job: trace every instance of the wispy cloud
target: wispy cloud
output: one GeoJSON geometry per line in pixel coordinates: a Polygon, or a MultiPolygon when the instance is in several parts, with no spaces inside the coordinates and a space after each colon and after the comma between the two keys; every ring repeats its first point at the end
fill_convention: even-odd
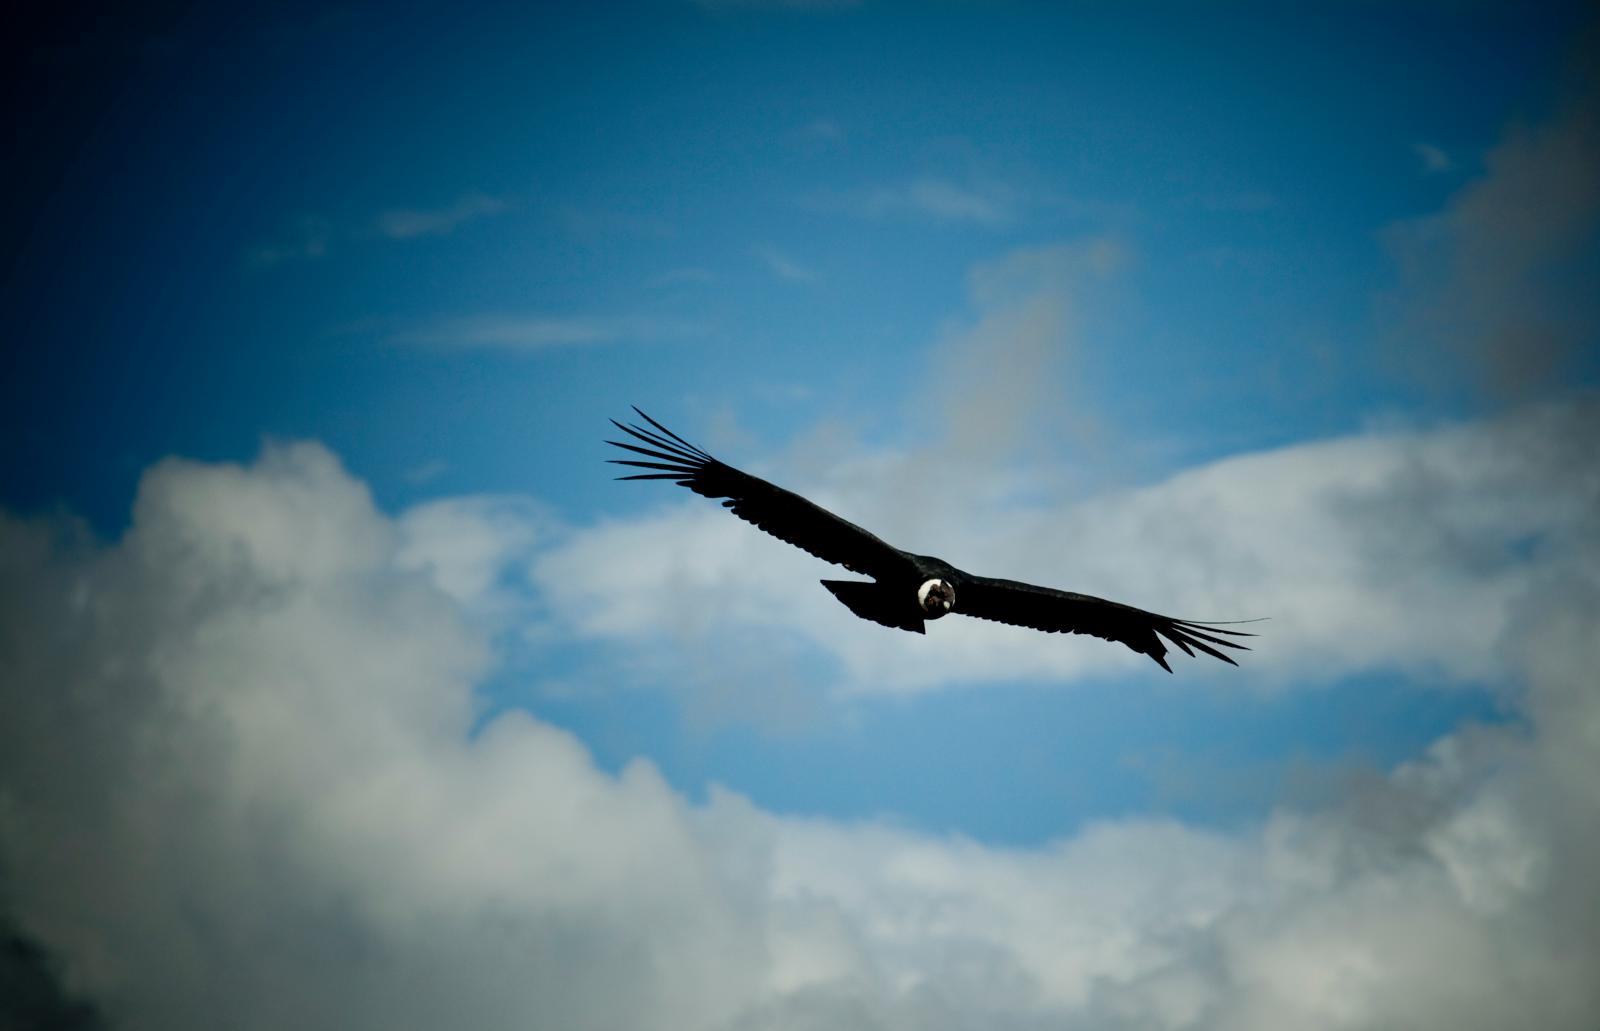
{"type": "Polygon", "coordinates": [[[901,217],[922,218],[954,223],[969,223],[992,227],[1011,223],[1019,215],[1020,197],[1008,187],[995,183],[981,185],[963,184],[942,177],[925,176],[897,184],[867,188],[851,192],[814,194],[807,201],[814,207],[870,218],[901,217]]]}
{"type": "Polygon", "coordinates": [[[1220,213],[1252,214],[1274,210],[1280,207],[1282,202],[1274,195],[1264,191],[1252,190],[1245,190],[1236,192],[1207,194],[1198,199],[1198,204],[1203,210],[1220,213]]]}
{"type": "Polygon", "coordinates": [[[646,281],[646,285],[653,288],[661,288],[682,285],[703,285],[715,282],[717,278],[716,274],[707,268],[696,266],[684,266],[666,270],[651,277],[646,281]]]}
{"type": "Polygon", "coordinates": [[[771,273],[779,278],[796,283],[809,283],[818,279],[815,271],[792,258],[772,245],[757,245],[751,252],[771,273]]]}
{"type": "Polygon", "coordinates": [[[646,341],[691,336],[702,332],[702,327],[690,322],[645,316],[599,316],[595,315],[535,316],[495,315],[443,320],[389,336],[390,343],[442,349],[515,351],[536,352],[557,348],[596,345],[627,341],[646,341]]]}
{"type": "Polygon", "coordinates": [[[555,210],[553,215],[569,236],[585,244],[593,244],[605,238],[616,236],[651,239],[663,239],[673,235],[673,226],[660,217],[609,208],[585,207],[569,203],[560,205],[555,210]]]}
{"type": "Polygon", "coordinates": [[[846,140],[845,130],[835,121],[827,118],[818,118],[791,131],[787,138],[790,143],[801,149],[815,152],[827,150],[842,146],[846,140]]]}
{"type": "Polygon", "coordinates": [[[337,227],[331,219],[315,215],[302,216],[294,221],[288,231],[279,239],[247,250],[245,256],[248,264],[264,267],[300,260],[314,260],[326,256],[337,242],[345,243],[371,237],[373,232],[386,239],[403,240],[423,236],[441,236],[453,233],[461,224],[502,213],[511,209],[510,202],[480,193],[469,193],[449,206],[438,209],[400,209],[383,212],[372,220],[370,228],[352,229],[348,223],[337,227]]]}
{"type": "Polygon", "coordinates": [[[1440,147],[1431,143],[1419,141],[1412,144],[1411,150],[1420,163],[1424,172],[1430,174],[1448,172],[1454,168],[1454,162],[1448,153],[1440,147]]]}
{"type": "Polygon", "coordinates": [[[450,469],[450,464],[441,459],[432,459],[407,468],[401,473],[402,477],[407,483],[419,486],[434,481],[450,469]]]}
{"type": "Polygon", "coordinates": [[[847,9],[860,6],[864,0],[691,0],[694,6],[711,11],[777,11],[800,12],[823,12],[847,9]]]}
{"type": "Polygon", "coordinates": [[[450,234],[464,223],[505,212],[511,207],[505,200],[480,193],[470,193],[445,207],[434,209],[402,209],[383,212],[376,219],[376,227],[381,234],[391,239],[407,239],[421,236],[450,234]]]}
{"type": "Polygon", "coordinates": [[[245,255],[247,263],[259,267],[268,267],[295,260],[320,259],[328,253],[334,235],[331,223],[319,216],[303,216],[295,220],[290,230],[279,240],[249,249],[245,255]]]}
{"type": "Polygon", "coordinates": [[[1448,382],[1463,369],[1493,395],[1516,398],[1565,386],[1570,368],[1596,349],[1600,333],[1600,294],[1593,289],[1593,272],[1600,255],[1600,83],[1596,83],[1558,117],[1546,123],[1512,127],[1486,157],[1486,173],[1461,187],[1441,213],[1391,225],[1386,239],[1401,271],[1401,284],[1384,311],[1396,360],[1415,363],[1407,371],[1430,383],[1448,382]]]}

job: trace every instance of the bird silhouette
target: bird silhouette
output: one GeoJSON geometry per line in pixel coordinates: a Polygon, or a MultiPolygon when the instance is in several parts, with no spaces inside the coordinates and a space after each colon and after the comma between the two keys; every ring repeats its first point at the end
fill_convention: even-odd
{"type": "Polygon", "coordinates": [[[925,622],[952,613],[1050,632],[1084,634],[1119,643],[1152,659],[1170,673],[1165,642],[1170,642],[1192,657],[1198,651],[1236,666],[1234,659],[1218,648],[1248,650],[1246,645],[1226,638],[1256,636],[1215,622],[1177,619],[1090,595],[968,573],[939,558],[906,552],[798,495],[726,464],[670,431],[636,407],[634,411],[654,429],[610,421],[638,443],[608,440],[610,444],[651,460],[611,459],[612,463],[652,471],[617,477],[622,480],[672,480],[702,496],[717,499],[738,517],[816,557],[873,579],[869,581],[821,580],[822,585],[857,616],[888,627],[925,634],[925,622]]]}

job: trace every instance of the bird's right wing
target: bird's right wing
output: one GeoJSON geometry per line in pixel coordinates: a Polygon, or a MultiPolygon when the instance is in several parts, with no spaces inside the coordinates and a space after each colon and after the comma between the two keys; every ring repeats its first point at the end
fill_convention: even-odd
{"type": "Polygon", "coordinates": [[[1241,631],[1225,629],[1217,624],[1176,619],[1096,597],[1018,582],[963,573],[956,586],[955,613],[1051,632],[1078,633],[1122,643],[1139,654],[1146,654],[1170,673],[1163,637],[1192,657],[1195,649],[1236,666],[1234,660],[1215,646],[1246,650],[1247,646],[1215,635],[1254,636],[1241,631]]]}
{"type": "Polygon", "coordinates": [[[863,575],[882,576],[895,570],[902,560],[897,550],[866,530],[835,515],[796,494],[727,465],[669,431],[637,408],[633,409],[659,433],[611,420],[615,426],[649,447],[617,441],[606,442],[644,456],[653,461],[617,459],[611,462],[655,471],[622,477],[618,479],[668,479],[707,497],[725,499],[722,506],[766,532],[824,560],[863,575]]]}

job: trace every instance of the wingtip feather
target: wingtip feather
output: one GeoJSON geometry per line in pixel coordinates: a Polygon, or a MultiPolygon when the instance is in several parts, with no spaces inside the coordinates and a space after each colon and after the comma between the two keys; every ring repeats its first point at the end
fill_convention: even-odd
{"type": "MultiPolygon", "coordinates": [[[[639,427],[617,424],[626,433],[658,449],[684,461],[700,464],[710,461],[708,457],[684,448],[639,427]]],[[[630,447],[630,445],[619,444],[618,446],[630,447]]]]}
{"type": "Polygon", "coordinates": [[[710,455],[701,449],[685,440],[649,416],[636,406],[629,406],[641,417],[662,433],[687,449],[709,461],[712,460],[710,455]]]}

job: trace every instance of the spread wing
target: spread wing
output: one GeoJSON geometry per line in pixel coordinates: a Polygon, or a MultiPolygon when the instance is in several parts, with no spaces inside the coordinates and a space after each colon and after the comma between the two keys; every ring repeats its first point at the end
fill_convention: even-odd
{"type": "Polygon", "coordinates": [[[637,408],[633,409],[659,433],[611,420],[615,426],[649,447],[617,441],[606,442],[652,460],[613,459],[612,463],[655,471],[617,478],[625,480],[646,479],[671,479],[705,497],[725,499],[722,506],[766,532],[817,557],[864,575],[880,577],[904,562],[898,551],[871,533],[831,513],[800,496],[727,465],[669,431],[637,408]]]}
{"type": "Polygon", "coordinates": [[[1096,597],[995,578],[963,574],[957,588],[953,611],[978,618],[1027,627],[1041,631],[1088,634],[1108,641],[1120,642],[1136,652],[1149,656],[1170,673],[1163,637],[1192,657],[1197,650],[1234,665],[1235,661],[1217,647],[1248,650],[1247,646],[1216,635],[1255,636],[1211,623],[1175,619],[1096,597]]]}

